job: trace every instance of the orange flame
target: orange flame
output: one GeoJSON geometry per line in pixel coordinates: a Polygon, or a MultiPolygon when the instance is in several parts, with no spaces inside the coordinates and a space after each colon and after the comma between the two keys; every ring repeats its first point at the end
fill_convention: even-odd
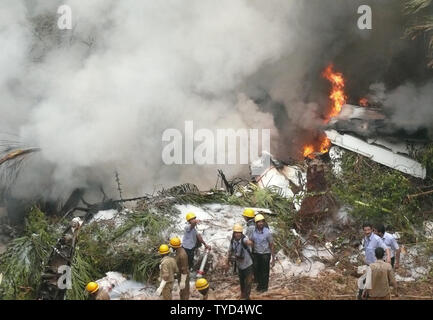
{"type": "Polygon", "coordinates": [[[341,111],[343,106],[346,102],[347,98],[344,91],[345,83],[344,77],[343,77],[342,73],[336,72],[333,71],[333,65],[331,64],[326,68],[322,74],[322,76],[331,82],[332,88],[329,98],[331,99],[332,103],[331,110],[327,117],[327,122],[331,118],[337,116],[341,111]]]}
{"type": "MultiPolygon", "coordinates": [[[[344,91],[345,84],[345,80],[342,73],[336,72],[332,69],[335,67],[331,64],[323,71],[322,76],[327,79],[331,83],[332,87],[329,97],[331,101],[331,109],[326,117],[326,123],[333,117],[337,116],[341,111],[344,104],[346,103],[347,97],[344,91]]],[[[327,137],[325,133],[320,136],[320,140],[316,145],[310,144],[303,146],[303,153],[304,157],[314,158],[314,153],[317,152],[324,153],[328,152],[331,146],[331,141],[327,137]]]]}
{"type": "Polygon", "coordinates": [[[309,157],[313,157],[313,154],[315,149],[313,145],[305,145],[303,148],[303,154],[304,158],[309,157]]]}

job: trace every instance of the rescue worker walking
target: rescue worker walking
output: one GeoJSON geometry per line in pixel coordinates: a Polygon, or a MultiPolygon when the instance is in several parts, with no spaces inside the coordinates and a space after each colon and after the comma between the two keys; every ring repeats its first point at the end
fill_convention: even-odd
{"type": "Polygon", "coordinates": [[[181,247],[181,241],[179,237],[175,237],[170,240],[170,246],[175,250],[176,254],[175,258],[179,272],[180,277],[178,277],[178,280],[180,292],[180,300],[189,300],[190,292],[190,280],[189,273],[188,256],[184,248],[181,247]]]}
{"type": "Polygon", "coordinates": [[[395,270],[399,268],[400,256],[400,249],[396,239],[394,236],[387,232],[386,232],[385,228],[383,224],[380,224],[376,226],[376,232],[375,232],[382,240],[389,249],[391,254],[391,257],[390,262],[392,266],[395,270]]]}
{"type": "Polygon", "coordinates": [[[201,295],[201,299],[199,300],[217,300],[214,294],[210,289],[208,281],[204,278],[198,278],[196,282],[196,288],[199,292],[201,295]]]}
{"type": "Polygon", "coordinates": [[[255,211],[252,209],[248,208],[243,211],[243,216],[245,220],[247,227],[246,226],[246,231],[245,233],[248,238],[251,239],[253,233],[255,228],[255,223],[254,219],[255,215],[255,211]]]}
{"type": "Polygon", "coordinates": [[[363,291],[362,298],[370,300],[390,300],[391,294],[390,285],[394,288],[396,297],[398,296],[397,285],[394,274],[391,264],[383,261],[384,256],[384,252],[383,248],[379,247],[375,249],[376,262],[370,264],[367,270],[366,277],[366,282],[365,287],[363,291]]]}
{"type": "Polygon", "coordinates": [[[94,282],[89,282],[86,286],[86,290],[89,294],[89,299],[92,300],[110,300],[110,297],[107,291],[103,289],[100,289],[98,283],[94,282]]]}
{"type": "Polygon", "coordinates": [[[273,238],[269,228],[264,224],[266,224],[264,216],[258,213],[255,217],[256,228],[255,228],[253,233],[251,239],[254,245],[253,247],[254,269],[254,275],[257,282],[258,282],[257,291],[261,292],[265,292],[268,290],[270,267],[270,263],[272,267],[275,265],[275,254],[274,249],[273,238]]]}
{"type": "Polygon", "coordinates": [[[188,256],[189,269],[193,268],[194,258],[195,252],[199,245],[202,244],[204,245],[206,249],[211,250],[211,247],[206,244],[203,239],[201,235],[197,233],[196,225],[201,222],[196,217],[195,213],[189,212],[191,213],[187,213],[186,218],[187,223],[184,229],[184,235],[182,241],[182,246],[185,250],[188,256]]]}
{"type": "Polygon", "coordinates": [[[159,247],[159,252],[162,257],[160,265],[160,280],[161,282],[159,287],[156,292],[156,296],[160,296],[162,292],[163,300],[172,300],[172,293],[175,276],[175,274],[179,272],[175,258],[169,256],[170,250],[169,245],[164,244],[159,247]]]}
{"type": "Polygon", "coordinates": [[[243,227],[239,224],[235,224],[233,228],[233,233],[226,263],[226,269],[228,270],[230,262],[231,260],[234,264],[235,268],[237,268],[240,282],[241,296],[241,300],[250,300],[250,294],[252,285],[253,269],[253,264],[251,251],[252,241],[247,238],[243,233],[243,227]]]}

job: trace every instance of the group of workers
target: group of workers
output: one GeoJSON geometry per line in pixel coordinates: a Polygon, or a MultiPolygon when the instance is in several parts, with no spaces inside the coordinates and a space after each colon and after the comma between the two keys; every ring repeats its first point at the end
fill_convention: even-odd
{"type": "MultiPolygon", "coordinates": [[[[246,224],[246,232],[241,224],[235,224],[232,229],[232,236],[225,265],[225,271],[229,269],[231,263],[239,276],[241,295],[241,299],[249,300],[252,286],[253,278],[257,283],[257,292],[264,292],[268,290],[270,266],[275,265],[275,255],[272,235],[263,215],[255,213],[254,209],[245,209],[243,214],[246,224]]],[[[156,292],[157,296],[162,294],[163,300],[171,300],[173,286],[177,273],[181,300],[188,300],[190,293],[189,283],[190,279],[189,272],[194,266],[195,251],[202,244],[207,250],[211,250],[210,246],[206,244],[196,227],[200,222],[194,213],[190,212],[186,216],[186,224],[182,241],[177,237],[171,238],[168,245],[163,243],[158,250],[162,257],[160,268],[160,285],[156,292]],[[170,256],[170,246],[175,253],[175,257],[170,256]]],[[[211,299],[214,295],[207,280],[201,277],[196,282],[196,288],[201,294],[203,300],[211,299]]]]}
{"type": "Polygon", "coordinates": [[[395,237],[386,231],[384,226],[381,224],[374,226],[370,223],[363,223],[363,230],[364,234],[363,245],[365,249],[365,262],[367,266],[366,272],[359,278],[358,283],[359,292],[358,293],[358,299],[381,300],[389,300],[391,297],[391,292],[390,285],[395,289],[395,296],[398,296],[397,284],[395,279],[394,270],[399,268],[400,258],[400,249],[395,237]]]}
{"type": "MultiPolygon", "coordinates": [[[[225,265],[226,272],[232,266],[239,276],[241,299],[249,300],[253,282],[257,282],[257,292],[264,292],[268,290],[270,267],[274,266],[276,260],[272,234],[262,214],[256,214],[253,209],[245,209],[242,215],[246,222],[245,235],[244,228],[241,224],[235,224],[232,229],[232,235],[225,265]]],[[[370,223],[364,223],[363,228],[364,235],[363,244],[365,251],[365,262],[367,266],[366,272],[358,281],[358,299],[368,299],[375,300],[390,299],[391,293],[390,286],[394,287],[396,296],[398,296],[394,270],[399,268],[400,258],[400,249],[394,236],[388,233],[383,225],[374,226],[370,223]]],[[[190,212],[186,216],[186,224],[182,241],[178,236],[170,239],[169,244],[162,244],[159,248],[159,253],[162,257],[160,265],[160,284],[156,292],[157,297],[161,295],[164,300],[171,300],[174,285],[174,281],[178,281],[180,300],[188,300],[190,295],[190,272],[193,268],[196,249],[202,245],[208,250],[212,250],[197,231],[197,226],[200,222],[194,213],[190,212]]],[[[215,296],[205,278],[201,277],[196,280],[195,286],[203,300],[214,300],[215,296]]],[[[101,300],[109,300],[109,294],[104,290],[100,290],[97,282],[90,282],[86,287],[92,299],[101,300]]]]}

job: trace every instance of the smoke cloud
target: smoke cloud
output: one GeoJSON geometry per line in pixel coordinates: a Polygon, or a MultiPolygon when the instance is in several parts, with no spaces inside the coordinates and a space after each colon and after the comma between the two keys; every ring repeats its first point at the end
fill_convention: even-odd
{"type": "MultiPolygon", "coordinates": [[[[222,168],[227,175],[248,174],[247,166],[165,166],[161,159],[163,131],[169,128],[183,129],[185,120],[193,120],[196,129],[257,128],[271,129],[271,152],[283,159],[300,156],[300,146],[311,136],[311,130],[320,127],[328,102],[328,84],[319,74],[331,62],[347,76],[350,95],[355,99],[366,93],[373,82],[383,82],[392,91],[415,76],[411,68],[406,68],[406,58],[421,65],[419,47],[401,39],[404,21],[399,5],[390,0],[375,1],[223,0],[114,1],[110,0],[77,1],[33,1],[3,0],[0,5],[0,63],[2,70],[0,77],[0,127],[2,131],[17,133],[26,144],[42,148],[43,152],[24,168],[14,189],[17,196],[43,192],[46,197],[56,198],[76,188],[102,183],[113,195],[115,191],[114,170],[118,171],[126,194],[135,195],[180,183],[191,182],[207,189],[216,182],[216,168],[222,168]],[[373,30],[358,30],[357,25],[357,7],[362,4],[371,4],[373,11],[373,30]],[[72,7],[73,30],[57,29],[57,9],[62,3],[72,7]]],[[[415,83],[406,93],[416,92],[427,97],[418,99],[419,104],[426,105],[429,100],[429,86],[419,88],[415,83]]],[[[391,104],[397,99],[393,91],[388,99],[391,104]]],[[[403,113],[396,113],[395,122],[404,118],[403,113]]],[[[417,125],[415,120],[402,125],[417,125]]]]}

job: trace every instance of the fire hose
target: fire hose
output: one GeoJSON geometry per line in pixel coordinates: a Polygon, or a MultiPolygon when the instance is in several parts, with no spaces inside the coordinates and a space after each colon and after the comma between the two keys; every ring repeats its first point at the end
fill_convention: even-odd
{"type": "Polygon", "coordinates": [[[199,278],[204,277],[202,276],[206,273],[204,271],[205,267],[208,257],[210,250],[206,249],[199,269],[197,272],[197,276],[195,277],[199,278]]]}

